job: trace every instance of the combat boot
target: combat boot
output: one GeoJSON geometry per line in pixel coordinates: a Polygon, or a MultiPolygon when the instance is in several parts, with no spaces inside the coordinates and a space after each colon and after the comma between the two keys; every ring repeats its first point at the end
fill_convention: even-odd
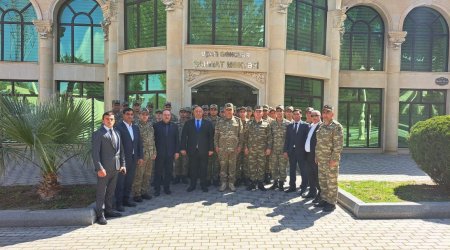
{"type": "Polygon", "coordinates": [[[247,186],[247,190],[250,191],[256,188],[256,186],[254,182],[253,181],[249,181],[249,185],[247,186]]]}
{"type": "Polygon", "coordinates": [[[273,185],[268,189],[272,190],[275,190],[278,186],[278,181],[276,180],[275,179],[273,185]]]}
{"type": "Polygon", "coordinates": [[[180,182],[180,176],[176,176],[173,181],[172,183],[175,184],[179,184],[180,182]]]}
{"type": "Polygon", "coordinates": [[[226,182],[222,182],[222,183],[219,189],[220,192],[224,192],[225,191],[227,187],[227,183],[226,182]]]}
{"type": "Polygon", "coordinates": [[[230,182],[228,185],[230,190],[233,192],[237,191],[236,190],[236,188],[233,183],[230,182]]]}
{"type": "Polygon", "coordinates": [[[279,181],[278,183],[278,187],[279,191],[284,191],[284,181],[279,181]]]}
{"type": "Polygon", "coordinates": [[[266,173],[264,179],[264,184],[270,184],[271,175],[268,173],[266,173]]]}
{"type": "Polygon", "coordinates": [[[258,189],[260,189],[262,191],[266,191],[267,190],[264,185],[263,181],[259,181],[258,184],[258,189]]]}

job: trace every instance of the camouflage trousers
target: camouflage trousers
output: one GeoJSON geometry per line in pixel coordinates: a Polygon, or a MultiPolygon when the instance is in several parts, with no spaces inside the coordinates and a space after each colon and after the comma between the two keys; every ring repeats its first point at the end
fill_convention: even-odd
{"type": "Polygon", "coordinates": [[[288,163],[288,159],[285,158],[282,151],[279,152],[273,152],[270,156],[270,171],[273,180],[279,180],[283,182],[286,180],[288,163]]]}
{"type": "Polygon", "coordinates": [[[237,156],[236,165],[236,178],[247,178],[249,174],[248,169],[248,156],[243,153],[245,152],[241,151],[237,156]]]}
{"type": "Polygon", "coordinates": [[[134,181],[132,187],[132,192],[134,196],[139,196],[143,194],[148,194],[150,191],[150,180],[152,175],[153,167],[153,162],[154,162],[150,157],[146,157],[142,166],[136,166],[136,169],[134,181]]]}
{"type": "Polygon", "coordinates": [[[264,173],[267,174],[271,173],[270,168],[270,154],[269,156],[265,156],[266,162],[265,160],[264,173]]]}
{"type": "Polygon", "coordinates": [[[220,181],[223,183],[229,182],[234,184],[236,180],[236,163],[237,155],[235,151],[232,151],[220,150],[218,154],[219,163],[220,167],[220,181]]]}
{"type": "Polygon", "coordinates": [[[180,154],[180,157],[175,161],[174,176],[187,176],[189,172],[188,157],[189,156],[185,155],[184,156],[180,154]]]}
{"type": "Polygon", "coordinates": [[[252,181],[263,181],[264,179],[265,170],[266,158],[265,153],[265,149],[251,149],[249,150],[248,159],[249,179],[252,181]]]}
{"type": "Polygon", "coordinates": [[[336,204],[338,195],[338,181],[339,165],[333,168],[329,167],[328,162],[319,162],[318,167],[318,172],[319,184],[321,191],[320,195],[322,199],[331,204],[336,204]]]}
{"type": "Polygon", "coordinates": [[[215,151],[212,156],[209,157],[208,161],[207,176],[207,180],[211,181],[216,180],[218,179],[219,173],[219,164],[217,154],[215,151]]]}

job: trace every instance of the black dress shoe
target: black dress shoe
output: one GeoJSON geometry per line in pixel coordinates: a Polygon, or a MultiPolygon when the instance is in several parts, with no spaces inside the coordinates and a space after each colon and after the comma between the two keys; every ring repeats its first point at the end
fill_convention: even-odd
{"type": "Polygon", "coordinates": [[[304,195],[306,191],[306,188],[301,188],[299,191],[299,195],[303,197],[303,193],[304,195]]]}
{"type": "Polygon", "coordinates": [[[317,196],[317,192],[313,191],[310,190],[307,195],[303,194],[302,197],[307,198],[315,198],[317,196]]]}
{"type": "Polygon", "coordinates": [[[197,188],[193,186],[190,186],[187,188],[187,192],[191,192],[197,188]]]}
{"type": "Polygon", "coordinates": [[[123,205],[116,205],[115,211],[116,210],[120,212],[124,212],[125,210],[123,205]]]}
{"type": "Polygon", "coordinates": [[[200,189],[204,192],[208,192],[208,188],[207,187],[203,187],[200,189]]]}
{"type": "Polygon", "coordinates": [[[160,191],[158,190],[154,192],[154,196],[158,197],[159,195],[160,197],[160,191]]]}
{"type": "Polygon", "coordinates": [[[267,189],[265,187],[263,182],[259,182],[258,185],[258,189],[262,191],[266,191],[267,189]]]}
{"type": "Polygon", "coordinates": [[[336,205],[334,204],[327,203],[324,207],[322,211],[325,212],[331,212],[335,210],[336,209],[336,205]]]}
{"type": "Polygon", "coordinates": [[[250,182],[246,189],[246,190],[250,191],[256,188],[256,184],[255,186],[254,182],[250,182]]]}
{"type": "Polygon", "coordinates": [[[318,203],[313,206],[315,207],[325,207],[328,203],[329,205],[329,203],[323,200],[318,203]]]}
{"type": "Polygon", "coordinates": [[[106,225],[107,223],[107,221],[103,215],[99,216],[98,215],[96,222],[101,225],[106,225]]]}
{"type": "Polygon", "coordinates": [[[142,198],[146,200],[151,200],[152,198],[152,196],[148,194],[145,194],[141,195],[142,198]]]}
{"type": "Polygon", "coordinates": [[[136,203],[129,201],[124,201],[123,204],[123,206],[130,207],[135,207],[138,205],[136,203]]]}
{"type": "Polygon", "coordinates": [[[134,199],[133,200],[136,202],[143,202],[143,200],[141,196],[136,196],[132,198],[134,199]]]}
{"type": "Polygon", "coordinates": [[[112,211],[105,211],[104,216],[107,218],[117,217],[121,217],[122,215],[121,213],[112,211]]]}
{"type": "Polygon", "coordinates": [[[294,187],[288,187],[290,188],[284,191],[287,193],[295,192],[296,190],[296,188],[294,187]]]}
{"type": "Polygon", "coordinates": [[[278,181],[276,180],[275,179],[273,185],[268,189],[272,190],[275,190],[278,186],[278,181]]]}
{"type": "Polygon", "coordinates": [[[164,192],[165,194],[170,195],[172,193],[170,189],[165,189],[164,192]]]}
{"type": "Polygon", "coordinates": [[[314,198],[315,199],[311,202],[314,204],[318,204],[321,200],[321,198],[319,194],[314,198]]]}

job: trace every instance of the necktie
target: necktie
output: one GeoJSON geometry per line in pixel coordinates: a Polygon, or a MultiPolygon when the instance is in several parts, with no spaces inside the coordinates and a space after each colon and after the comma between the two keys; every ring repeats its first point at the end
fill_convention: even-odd
{"type": "Polygon", "coordinates": [[[198,120],[196,120],[196,127],[197,133],[199,131],[200,127],[200,121],[198,120]]]}
{"type": "Polygon", "coordinates": [[[112,143],[115,148],[117,147],[117,143],[116,139],[115,134],[113,131],[113,129],[109,129],[109,131],[111,138],[112,143]]]}
{"type": "Polygon", "coordinates": [[[297,129],[298,123],[295,123],[294,130],[297,134],[297,129]]]}

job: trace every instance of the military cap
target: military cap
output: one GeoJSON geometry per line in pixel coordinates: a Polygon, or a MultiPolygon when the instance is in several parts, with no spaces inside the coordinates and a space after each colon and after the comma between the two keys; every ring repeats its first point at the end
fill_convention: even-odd
{"type": "Polygon", "coordinates": [[[146,113],[150,113],[150,111],[146,108],[142,108],[141,110],[141,114],[146,113]]]}
{"type": "Polygon", "coordinates": [[[293,111],[294,110],[293,106],[287,106],[286,109],[287,110],[293,111]]]}
{"type": "Polygon", "coordinates": [[[262,111],[263,110],[263,106],[259,105],[256,105],[254,109],[256,111],[257,110],[261,110],[262,111]]]}
{"type": "Polygon", "coordinates": [[[127,101],[124,101],[122,104],[122,106],[128,106],[129,105],[127,101]]]}
{"type": "Polygon", "coordinates": [[[191,113],[191,107],[185,107],[185,112],[191,113]]]}
{"type": "Polygon", "coordinates": [[[224,109],[229,109],[229,108],[233,109],[234,107],[232,103],[226,103],[224,107],[224,109]]]}
{"type": "Polygon", "coordinates": [[[275,111],[275,109],[274,108],[270,106],[269,109],[269,111],[275,111]]]}
{"type": "Polygon", "coordinates": [[[204,109],[209,110],[209,106],[207,105],[202,105],[202,109],[204,110],[206,110],[204,109]]]}
{"type": "Polygon", "coordinates": [[[193,110],[197,107],[199,106],[195,104],[193,106],[192,104],[191,110],[193,110]]]}
{"type": "Polygon", "coordinates": [[[283,110],[284,110],[284,106],[282,105],[278,105],[277,107],[276,105],[276,110],[280,109],[283,110]]]}
{"type": "Polygon", "coordinates": [[[216,104],[211,104],[210,107],[210,109],[218,109],[218,105],[216,104]]]}
{"type": "Polygon", "coordinates": [[[164,106],[171,106],[171,102],[167,101],[164,106]]]}
{"type": "Polygon", "coordinates": [[[160,114],[162,114],[162,110],[161,109],[157,109],[155,112],[155,113],[160,114]]]}
{"type": "Polygon", "coordinates": [[[185,112],[186,111],[184,107],[181,107],[179,111],[180,112],[185,112]]]}
{"type": "Polygon", "coordinates": [[[305,110],[305,112],[311,112],[315,109],[311,107],[307,107],[305,110]]]}
{"type": "Polygon", "coordinates": [[[114,105],[118,104],[119,106],[120,104],[120,100],[113,100],[112,103],[114,105]]]}
{"type": "Polygon", "coordinates": [[[151,102],[147,103],[147,107],[152,108],[154,107],[153,103],[149,103],[151,102]]]}
{"type": "MultiPolygon", "coordinates": [[[[263,105],[262,108],[262,110],[269,110],[269,106],[267,105],[263,105]]],[[[255,109],[256,111],[256,108],[255,109]]]]}
{"type": "Polygon", "coordinates": [[[237,110],[238,111],[245,110],[246,112],[246,107],[244,106],[240,106],[242,107],[238,107],[237,110]]]}
{"type": "Polygon", "coordinates": [[[334,109],[335,108],[331,105],[327,104],[323,106],[322,110],[326,110],[333,111],[334,109]]]}
{"type": "Polygon", "coordinates": [[[248,106],[246,107],[247,111],[253,112],[253,110],[251,106],[248,106]]]}
{"type": "Polygon", "coordinates": [[[136,101],[137,102],[134,102],[133,106],[140,106],[141,104],[140,103],[136,101]]]}

